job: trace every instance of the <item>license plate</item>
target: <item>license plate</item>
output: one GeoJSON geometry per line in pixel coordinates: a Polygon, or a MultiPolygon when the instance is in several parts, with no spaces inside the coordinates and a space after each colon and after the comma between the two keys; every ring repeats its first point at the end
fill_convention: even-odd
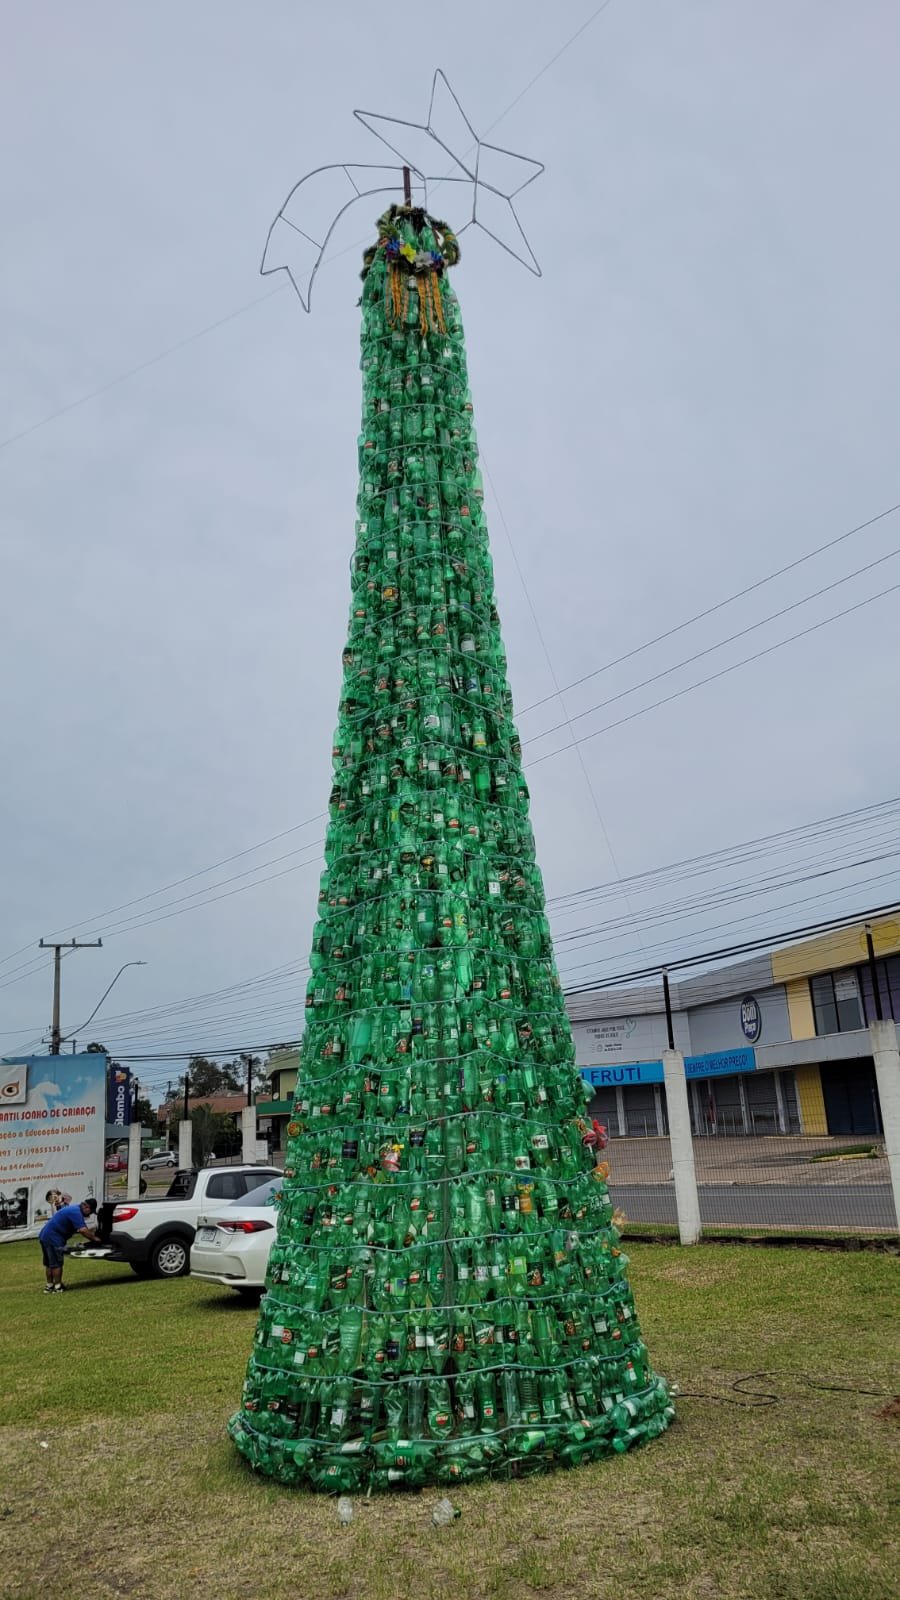
{"type": "Polygon", "coordinates": [[[204,1227],[198,1230],[197,1238],[200,1243],[210,1244],[216,1242],[217,1234],[217,1229],[214,1227],[204,1227]]]}

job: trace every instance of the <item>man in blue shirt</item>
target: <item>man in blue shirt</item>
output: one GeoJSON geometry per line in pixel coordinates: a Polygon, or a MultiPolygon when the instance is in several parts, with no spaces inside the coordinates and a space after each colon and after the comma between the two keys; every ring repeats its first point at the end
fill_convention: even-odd
{"type": "Polygon", "coordinates": [[[39,1235],[46,1275],[45,1294],[56,1293],[63,1291],[62,1274],[66,1242],[77,1232],[92,1240],[96,1237],[95,1232],[87,1223],[87,1218],[93,1216],[97,1210],[96,1200],[89,1199],[77,1204],[64,1205],[46,1222],[39,1235]]]}

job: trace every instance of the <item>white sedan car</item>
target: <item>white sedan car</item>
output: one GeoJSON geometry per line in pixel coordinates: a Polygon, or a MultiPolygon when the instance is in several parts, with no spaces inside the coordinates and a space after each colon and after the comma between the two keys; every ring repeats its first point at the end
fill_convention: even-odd
{"type": "Polygon", "coordinates": [[[269,1254],[276,1235],[277,1213],[275,1198],[283,1183],[283,1178],[268,1179],[239,1199],[234,1200],[220,1210],[199,1216],[190,1255],[190,1274],[199,1279],[223,1285],[248,1298],[257,1299],[264,1287],[269,1254]]]}

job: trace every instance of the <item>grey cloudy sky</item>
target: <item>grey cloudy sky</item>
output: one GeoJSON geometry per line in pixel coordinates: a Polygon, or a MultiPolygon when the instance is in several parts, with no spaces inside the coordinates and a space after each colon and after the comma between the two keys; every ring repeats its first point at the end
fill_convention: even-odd
{"type": "MultiPolygon", "coordinates": [[[[539,282],[471,234],[454,279],[465,319],[479,439],[558,683],[564,685],[898,501],[898,10],[891,0],[613,1],[501,122],[493,137],[548,164],[520,208],[545,274],[539,282]]],[[[318,875],[314,865],[173,918],[169,901],[319,839],[319,824],[131,911],[148,925],[115,932],[124,915],[100,915],[320,813],[326,802],[353,533],[358,417],[358,248],[323,269],[311,318],[284,292],[1,450],[4,604],[1,957],[57,929],[107,934],[107,948],[66,962],[64,1027],[80,1023],[122,961],[145,959],[109,1000],[109,1015],[166,1005],[306,958],[318,875]]],[[[256,267],[268,224],[291,182],[323,161],[381,159],[350,113],[358,105],[420,120],[435,65],[445,67],[476,129],[488,126],[593,11],[590,1],[503,0],[445,8],[162,0],[153,6],[47,0],[40,7],[7,4],[0,75],[3,365],[0,436],[14,435],[265,292],[256,267]]],[[[897,794],[898,594],[582,746],[620,874],[627,874],[897,794]]],[[[567,696],[571,716],[900,546],[900,514],[567,696]]],[[[571,750],[533,768],[533,818],[550,896],[615,876],[584,776],[571,750]]],[[[239,1007],[213,1003],[160,1022],[94,1024],[91,1034],[126,1044],[257,1044],[297,1032],[304,980],[292,975],[239,1007]]],[[[582,734],[899,581],[900,558],[575,725],[582,734]]],[[[487,497],[500,605],[517,707],[548,696],[554,685],[494,497],[487,497]]],[[[47,1027],[50,974],[25,952],[0,969],[0,1042],[8,1052],[47,1027]]],[[[890,899],[900,877],[854,888],[873,868],[848,875],[809,915],[890,899]]],[[[608,971],[654,941],[629,929],[622,900],[593,915],[625,917],[601,950],[608,971]]],[[[521,719],[524,739],[562,720],[553,700],[521,719]]],[[[345,240],[367,239],[380,204],[360,205],[345,240]]],[[[683,924],[688,941],[724,918],[707,912],[683,924]]],[[[525,751],[532,758],[568,740],[558,732],[525,751]]]]}

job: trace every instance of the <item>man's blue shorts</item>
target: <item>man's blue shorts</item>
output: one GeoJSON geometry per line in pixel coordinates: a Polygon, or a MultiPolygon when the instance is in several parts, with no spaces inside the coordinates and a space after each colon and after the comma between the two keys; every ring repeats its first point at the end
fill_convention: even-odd
{"type": "Polygon", "coordinates": [[[42,1241],[41,1245],[44,1265],[46,1269],[57,1270],[63,1267],[65,1256],[64,1246],[42,1241]]]}

